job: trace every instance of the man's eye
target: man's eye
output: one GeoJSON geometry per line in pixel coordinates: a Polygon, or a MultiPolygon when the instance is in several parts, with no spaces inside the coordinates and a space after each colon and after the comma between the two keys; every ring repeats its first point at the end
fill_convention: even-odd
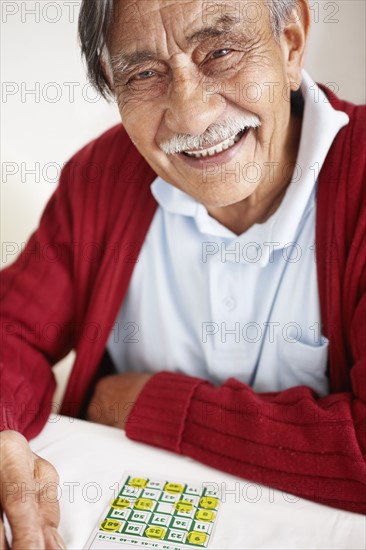
{"type": "Polygon", "coordinates": [[[226,56],[227,55],[233,50],[230,49],[222,49],[214,51],[211,57],[214,59],[215,59],[226,56]]]}
{"type": "Polygon", "coordinates": [[[155,71],[145,71],[140,73],[139,73],[134,76],[134,79],[139,80],[145,80],[150,78],[156,75],[155,71]]]}

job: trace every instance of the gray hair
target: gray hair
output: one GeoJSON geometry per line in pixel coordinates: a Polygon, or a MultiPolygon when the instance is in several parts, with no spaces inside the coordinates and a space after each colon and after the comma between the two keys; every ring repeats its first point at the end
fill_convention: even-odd
{"type": "MultiPolygon", "coordinates": [[[[113,0],[82,0],[79,17],[78,30],[81,51],[86,63],[88,77],[90,81],[103,97],[107,98],[112,95],[109,84],[104,73],[102,65],[102,61],[105,57],[106,40],[112,19],[113,11],[113,0]]],[[[278,42],[285,24],[289,21],[292,11],[296,8],[297,0],[268,0],[265,2],[269,12],[270,21],[274,37],[278,42]]]]}

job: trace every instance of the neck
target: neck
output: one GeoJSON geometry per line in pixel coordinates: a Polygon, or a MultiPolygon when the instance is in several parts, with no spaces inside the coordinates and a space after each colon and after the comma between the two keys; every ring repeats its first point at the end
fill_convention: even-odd
{"type": "Polygon", "coordinates": [[[295,166],[300,140],[302,119],[292,115],[291,116],[288,136],[284,148],[285,153],[282,161],[275,171],[273,181],[269,180],[262,182],[250,196],[235,204],[223,207],[208,207],[207,209],[209,214],[223,225],[238,235],[243,233],[256,223],[264,223],[278,208],[282,201],[292,177],[292,173],[286,174],[286,178],[282,175],[288,171],[282,169],[285,165],[295,166]]]}

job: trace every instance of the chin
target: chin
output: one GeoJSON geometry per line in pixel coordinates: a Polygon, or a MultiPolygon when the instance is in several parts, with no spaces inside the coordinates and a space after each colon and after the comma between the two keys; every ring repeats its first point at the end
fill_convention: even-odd
{"type": "MultiPolygon", "coordinates": [[[[222,208],[234,205],[243,201],[247,199],[257,188],[258,184],[252,184],[249,189],[247,182],[246,182],[236,188],[237,189],[229,188],[226,192],[220,189],[220,192],[214,191],[211,193],[200,194],[199,198],[196,196],[197,200],[202,203],[209,208],[222,208]]],[[[222,181],[217,183],[222,185],[222,181]]]]}

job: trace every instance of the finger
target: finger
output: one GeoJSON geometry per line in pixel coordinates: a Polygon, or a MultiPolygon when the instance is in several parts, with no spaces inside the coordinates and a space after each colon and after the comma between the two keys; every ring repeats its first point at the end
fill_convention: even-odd
{"type": "Polygon", "coordinates": [[[25,471],[22,476],[11,477],[23,480],[18,482],[3,482],[3,489],[2,502],[3,508],[9,522],[12,533],[12,548],[35,548],[39,549],[43,548],[43,537],[36,499],[39,488],[32,478],[25,471]]]}
{"type": "MultiPolygon", "coordinates": [[[[34,548],[45,548],[53,550],[58,550],[65,547],[63,542],[56,529],[60,520],[60,514],[58,498],[59,478],[56,470],[49,462],[34,454],[33,455],[34,464],[33,473],[33,485],[35,488],[35,494],[28,489],[28,491],[34,499],[33,501],[36,507],[37,521],[36,520],[37,530],[42,534],[42,546],[36,546],[40,543],[33,540],[25,546],[25,540],[20,526],[16,527],[17,531],[17,535],[13,548],[16,548],[19,540],[19,548],[31,548],[30,544],[34,544],[34,548]]],[[[32,482],[28,481],[28,486],[32,486],[32,482]]],[[[27,529],[29,529],[29,523],[27,523],[27,529]]]]}
{"type": "Polygon", "coordinates": [[[66,546],[63,540],[57,531],[57,529],[53,527],[47,526],[46,526],[43,531],[44,532],[45,546],[48,550],[66,550],[66,546]]]}
{"type": "Polygon", "coordinates": [[[52,527],[57,529],[60,521],[60,513],[59,500],[60,496],[59,487],[59,477],[57,472],[53,465],[39,456],[35,455],[35,477],[40,483],[40,492],[38,502],[39,512],[42,524],[44,526],[52,527]]]}
{"type": "Polygon", "coordinates": [[[12,533],[12,548],[16,550],[17,548],[38,549],[44,548],[44,539],[41,526],[36,499],[39,488],[33,477],[34,461],[33,455],[26,441],[20,438],[16,438],[11,440],[6,440],[2,446],[1,493],[1,504],[9,522],[12,533]]]}
{"type": "Polygon", "coordinates": [[[3,520],[3,515],[0,509],[0,550],[8,550],[9,548],[9,546],[6,537],[5,528],[3,520]]]}
{"type": "Polygon", "coordinates": [[[28,550],[41,550],[45,549],[44,538],[40,522],[36,518],[34,523],[27,516],[22,525],[20,522],[12,523],[9,520],[12,532],[12,550],[24,550],[25,548],[28,550]]]}
{"type": "Polygon", "coordinates": [[[57,530],[60,521],[59,492],[59,476],[54,466],[50,463],[41,457],[35,455],[35,463],[34,474],[36,479],[40,481],[41,485],[40,497],[38,502],[40,516],[43,527],[43,533],[45,541],[45,547],[51,550],[55,549],[57,550],[66,548],[65,544],[57,530]]]}

